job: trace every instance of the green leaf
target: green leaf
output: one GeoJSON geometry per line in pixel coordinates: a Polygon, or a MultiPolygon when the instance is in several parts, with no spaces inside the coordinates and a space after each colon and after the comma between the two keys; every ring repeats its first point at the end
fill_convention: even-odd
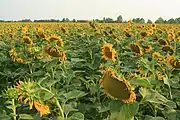
{"type": "Polygon", "coordinates": [[[8,116],[5,111],[0,111],[0,120],[11,120],[11,117],[8,116]]]}
{"type": "Polygon", "coordinates": [[[157,117],[147,116],[146,115],[145,120],[166,120],[162,117],[157,117]]]}
{"type": "Polygon", "coordinates": [[[19,115],[20,119],[30,120],[34,120],[34,119],[31,115],[25,114],[21,114],[19,115]]]}
{"type": "Polygon", "coordinates": [[[64,107],[64,111],[67,116],[70,112],[77,111],[79,110],[74,108],[72,108],[74,107],[70,104],[65,104],[64,107]]]}
{"type": "Polygon", "coordinates": [[[86,60],[85,59],[75,58],[71,58],[71,60],[73,63],[76,62],[85,62],[86,60]]]}
{"type": "Polygon", "coordinates": [[[134,79],[129,82],[134,85],[146,87],[150,87],[151,85],[151,84],[148,79],[134,79]]]}
{"type": "Polygon", "coordinates": [[[138,103],[135,102],[133,103],[126,104],[119,101],[114,101],[110,103],[110,110],[111,114],[110,116],[110,120],[129,120],[133,119],[136,114],[137,114],[139,107],[138,103]]]}
{"type": "Polygon", "coordinates": [[[144,102],[148,102],[146,101],[153,103],[166,105],[166,106],[171,108],[175,108],[176,106],[174,102],[169,100],[165,97],[156,91],[152,89],[140,88],[139,93],[140,91],[140,93],[143,97],[142,101],[143,99],[144,102]]]}
{"type": "Polygon", "coordinates": [[[84,96],[88,94],[79,90],[74,90],[72,91],[71,91],[67,93],[64,94],[64,95],[66,98],[68,100],[76,98],[79,98],[84,96]]]}
{"type": "Polygon", "coordinates": [[[131,116],[135,116],[138,112],[139,108],[139,106],[137,102],[133,102],[133,103],[128,104],[128,108],[131,115],[131,116]]]}
{"type": "Polygon", "coordinates": [[[74,113],[70,118],[70,120],[84,120],[84,115],[82,113],[78,112],[76,113],[74,113]]]}

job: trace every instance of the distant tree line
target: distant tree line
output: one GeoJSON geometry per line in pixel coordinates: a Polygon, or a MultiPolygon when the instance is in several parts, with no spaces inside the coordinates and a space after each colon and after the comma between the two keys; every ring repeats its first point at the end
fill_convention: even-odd
{"type": "MultiPolygon", "coordinates": [[[[88,22],[88,20],[78,20],[74,19],[70,20],[69,18],[63,18],[62,20],[52,19],[42,19],[38,20],[24,19],[16,21],[12,21],[0,20],[0,22],[78,22],[82,23],[84,22],[88,22]]],[[[122,15],[119,15],[116,20],[113,19],[109,17],[106,18],[105,16],[103,19],[93,19],[93,21],[100,23],[125,23],[128,21],[124,20],[123,19],[122,15]]],[[[178,18],[171,18],[168,20],[166,20],[161,17],[159,17],[154,23],[156,23],[162,24],[160,23],[167,24],[180,24],[180,17],[178,18]]],[[[146,20],[148,21],[146,22],[144,18],[133,18],[132,20],[134,23],[153,23],[151,20],[150,19],[146,20]]]]}

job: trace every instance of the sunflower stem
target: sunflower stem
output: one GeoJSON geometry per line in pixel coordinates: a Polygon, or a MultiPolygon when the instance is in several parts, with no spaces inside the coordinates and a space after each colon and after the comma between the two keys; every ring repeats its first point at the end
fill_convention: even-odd
{"type": "Polygon", "coordinates": [[[55,96],[56,105],[58,106],[58,107],[60,111],[60,113],[64,119],[64,112],[59,102],[55,96]]]}
{"type": "MultiPolygon", "coordinates": [[[[64,112],[57,98],[55,97],[54,97],[56,104],[60,111],[60,113],[64,119],[64,112]]],[[[54,93],[53,93],[49,90],[45,88],[44,88],[41,86],[40,86],[42,90],[44,90],[50,93],[54,96],[54,93]]]]}
{"type": "Polygon", "coordinates": [[[13,119],[16,120],[16,108],[14,99],[12,99],[12,105],[13,115],[13,119]]]}

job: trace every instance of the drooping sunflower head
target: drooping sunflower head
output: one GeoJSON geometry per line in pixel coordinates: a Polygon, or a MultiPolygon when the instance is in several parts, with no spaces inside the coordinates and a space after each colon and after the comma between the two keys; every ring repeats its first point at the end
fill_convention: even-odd
{"type": "Polygon", "coordinates": [[[33,42],[30,37],[26,36],[23,36],[23,39],[24,43],[32,45],[33,42]]]}
{"type": "Polygon", "coordinates": [[[152,50],[152,46],[150,45],[146,46],[143,46],[143,49],[147,52],[153,51],[152,50]]]}
{"type": "Polygon", "coordinates": [[[171,65],[175,68],[176,68],[180,69],[180,60],[175,60],[171,63],[174,63],[171,65]]]}
{"type": "Polygon", "coordinates": [[[63,45],[63,41],[61,37],[61,36],[56,35],[52,35],[46,38],[46,40],[50,42],[56,41],[57,45],[59,46],[63,46],[64,44],[63,45]]]}
{"type": "Polygon", "coordinates": [[[40,101],[34,101],[34,105],[38,112],[39,111],[40,112],[40,116],[47,114],[49,114],[50,113],[49,106],[39,102],[40,101]]]}
{"type": "Polygon", "coordinates": [[[51,42],[51,41],[60,40],[62,38],[60,36],[56,35],[49,35],[51,36],[47,37],[47,40],[51,42]]]}
{"type": "Polygon", "coordinates": [[[102,80],[101,78],[100,84],[103,89],[104,87],[104,91],[106,95],[113,99],[120,100],[121,100],[126,103],[133,102],[136,100],[136,96],[134,92],[133,93],[132,88],[130,84],[124,79],[116,77],[115,73],[110,69],[106,69],[103,73],[102,80]]]}
{"type": "Polygon", "coordinates": [[[159,44],[164,45],[169,45],[169,42],[168,41],[161,38],[159,39],[158,40],[159,44]]]}
{"type": "Polygon", "coordinates": [[[45,53],[52,57],[56,57],[63,61],[66,60],[66,56],[65,52],[60,50],[56,48],[54,48],[50,46],[45,46],[44,49],[45,53]]]}
{"type": "Polygon", "coordinates": [[[10,51],[9,49],[9,54],[11,59],[13,60],[11,61],[22,63],[25,61],[21,58],[20,58],[16,51],[16,48],[13,47],[13,49],[12,47],[10,51]]]}
{"type": "Polygon", "coordinates": [[[173,55],[175,52],[171,46],[167,45],[166,45],[162,47],[162,50],[169,53],[171,55],[173,55]]]}
{"type": "Polygon", "coordinates": [[[44,33],[44,30],[40,27],[38,27],[37,30],[38,36],[41,38],[45,39],[46,37],[44,33]]]}
{"type": "Polygon", "coordinates": [[[169,66],[171,66],[173,63],[175,59],[175,57],[170,55],[168,55],[165,59],[166,64],[169,66]]]}
{"type": "Polygon", "coordinates": [[[102,48],[102,54],[104,59],[107,60],[111,60],[115,61],[116,59],[115,60],[116,55],[116,51],[112,48],[113,45],[109,43],[107,43],[103,45],[102,48]]]}
{"type": "Polygon", "coordinates": [[[145,37],[149,34],[146,32],[141,32],[140,34],[143,39],[145,37]]]}
{"type": "Polygon", "coordinates": [[[133,52],[134,52],[141,56],[143,53],[142,54],[142,49],[139,45],[135,44],[130,44],[129,46],[133,52]]]}

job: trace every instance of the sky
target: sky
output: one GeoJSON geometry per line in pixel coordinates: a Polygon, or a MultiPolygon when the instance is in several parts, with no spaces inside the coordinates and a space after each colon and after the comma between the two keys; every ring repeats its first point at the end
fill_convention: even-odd
{"type": "Polygon", "coordinates": [[[133,19],[131,18],[143,17],[145,20],[150,19],[154,22],[158,17],[162,17],[163,19],[167,19],[180,17],[180,0],[0,0],[0,20],[11,20],[32,19],[30,20],[39,19],[60,19],[64,18],[75,19],[81,19],[90,20],[98,18],[99,19],[103,19],[103,17],[109,17],[114,19],[114,20],[120,15],[122,15],[123,19],[126,20],[133,19]]]}

